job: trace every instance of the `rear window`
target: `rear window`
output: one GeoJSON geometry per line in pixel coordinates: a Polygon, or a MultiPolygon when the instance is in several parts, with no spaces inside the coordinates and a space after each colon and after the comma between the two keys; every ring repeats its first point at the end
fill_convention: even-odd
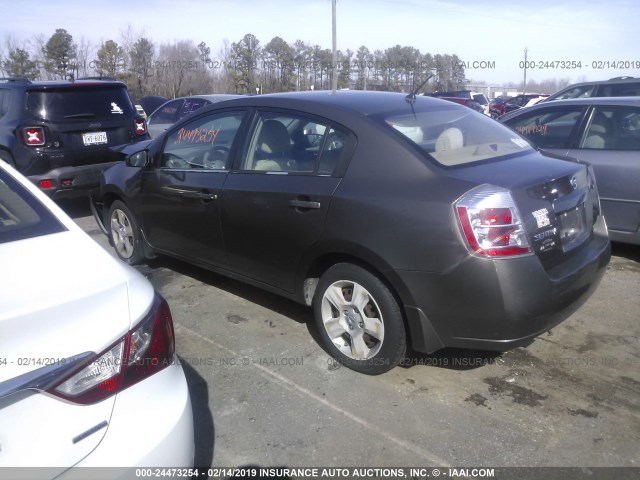
{"type": "Polygon", "coordinates": [[[203,106],[210,103],[209,101],[204,99],[198,98],[191,98],[186,100],[181,110],[178,118],[182,118],[188,114],[197,110],[203,106]]]}
{"type": "Polygon", "coordinates": [[[124,117],[130,118],[135,112],[133,105],[126,89],[122,87],[105,88],[105,86],[93,87],[84,86],[71,89],[67,88],[51,89],[40,91],[29,91],[27,97],[27,109],[35,118],[54,121],[72,121],[80,119],[100,119],[124,117]]]}
{"type": "Polygon", "coordinates": [[[33,195],[4,171],[0,168],[0,244],[65,231],[66,229],[47,208],[39,202],[33,195]]]}
{"type": "Polygon", "coordinates": [[[465,108],[444,105],[436,109],[431,108],[427,111],[419,111],[398,115],[391,115],[383,118],[384,123],[404,136],[443,166],[453,166],[497,158],[507,155],[529,152],[533,150],[529,143],[512,131],[486,116],[465,108]]]}

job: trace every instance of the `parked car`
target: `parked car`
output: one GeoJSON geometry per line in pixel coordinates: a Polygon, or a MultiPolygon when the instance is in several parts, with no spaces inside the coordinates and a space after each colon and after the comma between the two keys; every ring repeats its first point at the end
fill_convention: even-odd
{"type": "Polygon", "coordinates": [[[603,81],[584,82],[571,85],[549,96],[545,101],[592,97],[610,97],[633,96],[640,96],[640,78],[624,76],[625,77],[618,77],[603,81]]]}
{"type": "Polygon", "coordinates": [[[489,108],[489,102],[485,95],[481,93],[475,92],[468,90],[459,90],[453,91],[436,92],[424,95],[440,98],[450,98],[452,97],[465,99],[469,101],[475,102],[481,106],[485,115],[490,115],[489,108]]]}
{"type": "Polygon", "coordinates": [[[456,97],[437,97],[439,98],[466,106],[480,113],[484,113],[484,109],[482,105],[472,100],[456,97]]]}
{"type": "Polygon", "coordinates": [[[134,269],[113,257],[90,238],[44,194],[5,162],[0,161],[0,261],[3,273],[0,277],[0,434],[1,443],[0,467],[48,467],[37,475],[56,477],[71,467],[112,466],[118,467],[193,466],[194,445],[192,412],[188,388],[181,365],[176,363],[173,325],[169,307],[145,278],[134,269]]]}
{"type": "Polygon", "coordinates": [[[540,103],[527,109],[501,117],[500,121],[517,131],[535,145],[555,154],[573,157],[591,165],[594,169],[601,197],[602,208],[607,222],[611,240],[640,245],[640,98],[636,97],[587,98],[540,103]]]}
{"type": "Polygon", "coordinates": [[[134,107],[135,108],[137,113],[146,120],[147,116],[147,115],[143,107],[139,104],[135,104],[134,107]]]}
{"type": "Polygon", "coordinates": [[[124,84],[116,81],[92,79],[68,81],[37,82],[22,78],[0,79],[0,158],[13,166],[37,185],[48,195],[56,198],[86,195],[87,190],[95,186],[102,170],[118,159],[109,147],[149,139],[144,118],[136,112],[124,84]]]}
{"type": "Polygon", "coordinates": [[[522,94],[512,97],[499,97],[490,102],[489,108],[490,110],[490,116],[495,119],[506,113],[523,108],[535,103],[549,96],[546,94],[522,94]],[[534,103],[530,102],[534,101],[534,103]]]}
{"type": "Polygon", "coordinates": [[[154,140],[124,149],[125,161],[105,172],[100,194],[93,198],[96,216],[120,258],[133,265],[157,254],[172,256],[249,283],[313,307],[317,327],[326,350],[339,361],[357,371],[375,375],[390,369],[402,359],[408,345],[424,353],[448,347],[502,350],[524,345],[566,318],[593,292],[609,260],[610,246],[591,170],[584,165],[545,157],[509,129],[460,105],[428,97],[379,92],[340,91],[291,93],[245,97],[202,108],[154,140]]]}
{"type": "Polygon", "coordinates": [[[159,96],[147,96],[140,98],[139,103],[145,112],[147,117],[163,104],[167,102],[169,99],[159,96]]]}
{"type": "Polygon", "coordinates": [[[240,95],[214,94],[211,95],[197,95],[189,97],[183,97],[168,101],[156,109],[149,117],[147,121],[149,132],[152,138],[156,137],[170,126],[188,114],[197,110],[203,106],[237,97],[240,95]]]}

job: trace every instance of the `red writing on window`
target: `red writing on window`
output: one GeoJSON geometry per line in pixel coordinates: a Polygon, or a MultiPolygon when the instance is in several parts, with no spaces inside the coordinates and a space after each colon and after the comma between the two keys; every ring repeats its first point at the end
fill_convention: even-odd
{"type": "Polygon", "coordinates": [[[523,135],[528,135],[535,134],[546,135],[548,130],[548,124],[541,124],[543,125],[521,126],[514,129],[523,135]]]}
{"type": "Polygon", "coordinates": [[[183,128],[179,130],[177,139],[174,142],[174,144],[183,143],[209,143],[213,144],[215,142],[220,130],[219,128],[215,130],[209,129],[203,129],[197,128],[188,130],[183,128]]]}

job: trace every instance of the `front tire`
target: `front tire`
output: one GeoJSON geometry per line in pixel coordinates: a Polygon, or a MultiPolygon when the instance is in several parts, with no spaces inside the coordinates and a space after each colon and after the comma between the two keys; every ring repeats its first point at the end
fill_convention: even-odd
{"type": "Polygon", "coordinates": [[[144,255],[140,232],[135,219],[128,207],[120,200],[116,200],[112,204],[109,210],[109,232],[110,240],[119,258],[130,265],[134,265],[139,263],[144,259],[144,255]]]}
{"type": "Polygon", "coordinates": [[[324,346],[338,362],[356,371],[371,375],[381,374],[396,366],[404,356],[406,351],[406,335],[403,319],[399,305],[389,288],[376,276],[361,267],[346,263],[340,263],[329,268],[322,276],[318,284],[314,299],[314,310],[316,326],[324,346]]]}

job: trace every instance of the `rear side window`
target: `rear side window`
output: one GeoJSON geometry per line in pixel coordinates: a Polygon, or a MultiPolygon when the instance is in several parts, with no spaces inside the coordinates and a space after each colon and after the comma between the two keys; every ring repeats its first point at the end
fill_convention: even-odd
{"type": "Polygon", "coordinates": [[[580,148],[587,149],[628,150],[640,150],[640,109],[628,108],[596,107],[591,117],[589,125],[586,130],[581,142],[580,148]]]}
{"type": "Polygon", "coordinates": [[[301,115],[270,112],[261,112],[259,116],[245,157],[241,166],[241,170],[272,172],[281,172],[326,175],[331,175],[342,160],[351,154],[355,141],[354,137],[345,130],[331,125],[323,120],[301,115]]]}
{"type": "Polygon", "coordinates": [[[0,168],[0,244],[65,231],[66,229],[33,195],[4,171],[0,168]]]}
{"type": "Polygon", "coordinates": [[[623,83],[619,84],[605,85],[602,87],[600,96],[612,97],[627,96],[640,96],[640,82],[633,83],[623,83]]]}
{"type": "Polygon", "coordinates": [[[105,86],[94,87],[90,86],[83,86],[71,89],[67,88],[50,89],[39,91],[29,91],[27,95],[27,110],[36,118],[58,122],[63,121],[76,121],[80,119],[90,120],[94,119],[110,119],[123,117],[130,118],[134,115],[135,110],[126,89],[121,87],[104,88],[105,86]]]}
{"type": "Polygon", "coordinates": [[[4,117],[8,112],[9,107],[10,95],[10,91],[6,89],[0,89],[0,118],[4,117]]]}
{"type": "Polygon", "coordinates": [[[531,113],[527,115],[522,115],[504,122],[510,127],[520,134],[528,139],[537,146],[543,148],[569,148],[569,140],[575,130],[577,124],[582,117],[585,108],[580,107],[566,108],[551,108],[531,113]]]}
{"type": "Polygon", "coordinates": [[[530,145],[516,134],[490,118],[466,108],[442,106],[438,109],[432,108],[428,110],[390,116],[383,118],[385,124],[414,143],[443,166],[453,166],[502,157],[502,156],[527,152],[532,150],[530,145]]]}

